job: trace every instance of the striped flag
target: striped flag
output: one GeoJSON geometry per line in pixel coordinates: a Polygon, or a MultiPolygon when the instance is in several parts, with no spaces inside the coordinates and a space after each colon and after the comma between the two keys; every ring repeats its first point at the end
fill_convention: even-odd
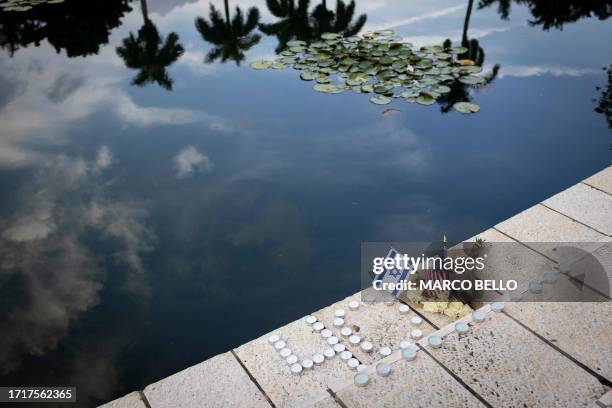
{"type": "MultiPolygon", "coordinates": [[[[380,281],[383,283],[399,283],[403,281],[407,281],[414,268],[409,257],[407,268],[403,268],[403,261],[401,266],[402,267],[398,269],[396,264],[391,269],[384,268],[383,272],[376,276],[375,281],[380,281]]],[[[392,247],[386,257],[386,258],[390,258],[395,260],[395,256],[399,253],[392,247]]],[[[390,289],[389,291],[395,298],[402,292],[398,289],[391,291],[390,289]]]]}

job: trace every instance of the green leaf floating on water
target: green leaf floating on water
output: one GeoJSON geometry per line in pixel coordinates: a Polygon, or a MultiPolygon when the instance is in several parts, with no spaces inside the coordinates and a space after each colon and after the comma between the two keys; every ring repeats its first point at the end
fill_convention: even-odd
{"type": "Polygon", "coordinates": [[[390,103],[391,101],[391,99],[383,95],[377,95],[370,97],[370,102],[371,102],[378,105],[385,105],[390,103]]]}
{"type": "Polygon", "coordinates": [[[314,80],[319,77],[319,74],[316,72],[309,71],[305,71],[300,74],[300,78],[303,80],[308,81],[314,80]]]}
{"type": "Polygon", "coordinates": [[[485,82],[484,78],[480,77],[472,76],[467,76],[460,78],[459,81],[465,84],[473,85],[486,83],[485,82]]]}
{"type": "Polygon", "coordinates": [[[321,36],[322,39],[327,40],[332,40],[341,37],[340,34],[327,32],[329,33],[323,33],[321,36]]]}
{"type": "Polygon", "coordinates": [[[465,53],[469,50],[465,47],[461,46],[459,46],[451,48],[451,52],[456,54],[460,54],[465,53]]]}
{"type": "MultiPolygon", "coordinates": [[[[408,102],[416,102],[422,105],[433,105],[444,94],[455,93],[455,87],[480,85],[486,82],[486,78],[474,75],[482,71],[482,67],[463,55],[469,51],[464,47],[450,47],[442,45],[434,45],[418,48],[396,36],[393,30],[379,30],[358,36],[344,37],[337,33],[323,33],[319,40],[309,43],[299,40],[288,41],[285,48],[275,62],[263,60],[251,62],[250,66],[254,69],[284,69],[289,67],[300,71],[300,78],[305,81],[315,81],[313,89],[318,92],[336,94],[346,90],[355,93],[370,93],[369,99],[373,104],[385,105],[390,103],[393,98],[402,98],[408,102]]],[[[465,113],[474,113],[479,111],[478,105],[460,103],[454,105],[455,110],[465,113]]]]}
{"type": "Polygon", "coordinates": [[[314,90],[319,92],[337,94],[335,93],[340,93],[344,90],[333,84],[325,83],[316,83],[313,88],[314,90]]]}
{"type": "Polygon", "coordinates": [[[361,88],[362,92],[366,93],[370,93],[374,92],[374,88],[372,84],[365,84],[361,86],[361,88]]]}
{"type": "Polygon", "coordinates": [[[273,63],[272,61],[262,60],[258,60],[260,61],[255,61],[250,64],[250,68],[258,70],[267,69],[271,67],[272,67],[273,63]]]}
{"type": "Polygon", "coordinates": [[[430,105],[434,103],[435,103],[435,99],[433,95],[429,93],[425,92],[421,92],[418,97],[417,96],[416,102],[423,105],[430,105]]]}
{"type": "Polygon", "coordinates": [[[284,63],[280,62],[276,62],[271,65],[271,68],[276,69],[284,69],[288,68],[288,65],[284,63]]]}
{"type": "Polygon", "coordinates": [[[304,41],[298,40],[290,40],[292,41],[288,41],[286,45],[289,47],[304,47],[308,44],[304,41]]]}
{"type": "Polygon", "coordinates": [[[459,112],[466,114],[468,114],[475,113],[480,111],[480,107],[478,105],[468,102],[458,102],[453,105],[453,108],[459,112]]]}

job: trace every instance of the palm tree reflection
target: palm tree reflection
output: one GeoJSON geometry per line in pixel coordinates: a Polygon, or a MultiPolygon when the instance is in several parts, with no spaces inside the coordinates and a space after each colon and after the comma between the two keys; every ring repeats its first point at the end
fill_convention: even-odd
{"type": "Polygon", "coordinates": [[[286,46],[287,42],[293,39],[301,40],[309,42],[312,37],[312,30],[309,23],[309,0],[297,0],[297,7],[294,0],[267,0],[266,3],[271,14],[281,19],[274,23],[267,24],[263,23],[259,25],[259,29],[267,35],[275,35],[279,43],[276,49],[277,53],[281,52],[286,46]]]}
{"type": "Polygon", "coordinates": [[[32,46],[38,46],[46,40],[59,54],[63,49],[69,58],[82,57],[98,54],[102,45],[108,43],[112,30],[120,26],[124,15],[132,10],[128,0],[107,0],[103,2],[88,2],[80,0],[67,0],[57,4],[40,3],[35,5],[28,11],[0,11],[0,48],[6,49],[11,57],[21,48],[32,46]]]}
{"type": "Polygon", "coordinates": [[[602,68],[606,71],[608,83],[606,88],[596,87],[596,90],[601,92],[600,99],[599,97],[598,105],[595,109],[596,112],[604,115],[607,122],[609,128],[612,129],[612,64],[607,67],[602,68]]]}
{"type": "Polygon", "coordinates": [[[247,12],[246,21],[240,8],[236,6],[234,18],[230,19],[229,5],[228,0],[224,0],[225,16],[223,18],[217,9],[211,3],[209,16],[210,22],[201,17],[196,18],[195,27],[200,33],[204,40],[216,46],[206,55],[206,62],[212,62],[220,58],[223,63],[229,60],[234,60],[238,66],[245,58],[244,51],[248,50],[260,41],[260,34],[250,34],[258,25],[260,16],[258,8],[252,7],[247,12]]]}
{"type": "MultiPolygon", "coordinates": [[[[458,79],[454,79],[451,84],[448,84],[451,90],[447,93],[441,95],[437,100],[443,113],[448,113],[456,102],[471,102],[471,90],[478,89],[489,86],[496,78],[500,68],[500,64],[495,64],[490,72],[483,75],[484,83],[476,85],[465,84],[458,79]]],[[[480,45],[478,39],[469,39],[468,30],[469,32],[469,24],[473,7],[473,0],[468,0],[461,41],[461,45],[467,49],[464,53],[457,55],[457,59],[464,60],[471,60],[477,66],[483,67],[485,59],[485,54],[484,50],[480,45]]],[[[452,46],[451,41],[452,40],[448,39],[443,42],[443,47],[449,50],[452,46]]]]}
{"type": "Polygon", "coordinates": [[[128,37],[123,40],[123,45],[116,49],[117,54],[122,58],[128,68],[140,70],[131,83],[138,86],[143,86],[148,83],[155,82],[165,89],[171,90],[173,81],[168,74],[167,67],[177,61],[184,51],[183,47],[179,42],[179,37],[175,32],[171,32],[165,40],[161,37],[157,29],[148,16],[146,0],[141,0],[141,6],[144,22],[136,37],[132,32],[128,37]]]}
{"type": "Polygon", "coordinates": [[[363,27],[367,19],[365,14],[360,15],[355,23],[351,23],[354,16],[355,8],[355,2],[353,0],[347,5],[341,0],[337,0],[335,13],[327,9],[326,0],[322,0],[321,4],[316,6],[312,13],[313,22],[314,36],[318,38],[322,34],[326,32],[331,32],[340,33],[344,36],[352,36],[357,34],[363,27]]]}
{"type": "MultiPolygon", "coordinates": [[[[588,18],[592,16],[597,16],[600,20],[604,20],[612,16],[612,5],[609,1],[591,0],[513,0],[517,4],[527,6],[535,20],[530,20],[529,24],[533,26],[541,26],[545,31],[551,28],[562,29],[564,24],[575,22],[583,18],[588,18]]],[[[480,0],[478,5],[479,9],[491,6],[496,3],[498,4],[498,12],[502,19],[508,19],[510,12],[512,0],[480,0]]]]}
{"type": "Polygon", "coordinates": [[[365,25],[367,18],[365,14],[360,15],[354,23],[355,2],[352,0],[348,5],[341,0],[337,0],[335,12],[328,9],[326,0],[317,5],[310,14],[309,10],[310,0],[297,0],[297,6],[295,0],[267,0],[266,4],[271,14],[281,19],[275,23],[259,25],[260,30],[268,35],[275,35],[279,43],[276,49],[277,54],[286,47],[287,42],[294,39],[309,42],[316,40],[325,32],[335,32],[347,36],[356,35],[365,25]]]}

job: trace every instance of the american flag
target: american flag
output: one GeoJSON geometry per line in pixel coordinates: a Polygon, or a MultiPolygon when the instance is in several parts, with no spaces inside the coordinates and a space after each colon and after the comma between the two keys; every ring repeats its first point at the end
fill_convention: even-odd
{"type": "MultiPolygon", "coordinates": [[[[448,273],[443,267],[440,269],[428,269],[424,271],[424,280],[432,283],[432,284],[436,281],[443,281],[448,279],[448,273]]],[[[441,291],[434,289],[432,290],[425,290],[425,294],[430,298],[438,298],[441,293],[441,291]]],[[[444,246],[443,244],[442,259],[444,260],[448,255],[447,242],[447,238],[444,234],[443,240],[444,246]]]]}

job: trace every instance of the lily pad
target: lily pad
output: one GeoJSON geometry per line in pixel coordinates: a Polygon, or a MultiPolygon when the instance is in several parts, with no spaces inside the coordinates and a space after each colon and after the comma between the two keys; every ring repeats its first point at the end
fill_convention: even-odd
{"type": "Polygon", "coordinates": [[[308,44],[304,41],[298,40],[292,40],[287,42],[287,46],[290,47],[304,47],[308,44]]]}
{"type": "Polygon", "coordinates": [[[374,88],[373,85],[369,84],[365,84],[361,86],[361,90],[365,93],[369,93],[374,92],[374,88]]]}
{"type": "Polygon", "coordinates": [[[343,90],[334,85],[327,83],[316,83],[313,88],[314,90],[319,92],[335,94],[337,93],[341,93],[343,90]]]}
{"type": "Polygon", "coordinates": [[[458,102],[453,105],[453,108],[459,112],[466,114],[468,114],[475,113],[480,111],[480,107],[478,105],[468,102],[458,102]]]}
{"type": "Polygon", "coordinates": [[[315,72],[309,71],[305,71],[300,74],[300,78],[305,81],[310,81],[315,79],[319,77],[319,74],[315,72]]]}
{"type": "Polygon", "coordinates": [[[328,33],[323,33],[321,36],[322,39],[327,40],[332,40],[336,39],[340,37],[340,34],[327,32],[328,33]]]}
{"type": "Polygon", "coordinates": [[[260,61],[255,61],[250,64],[250,68],[258,70],[267,69],[271,67],[272,67],[273,63],[272,61],[262,60],[258,60],[260,61]]]}
{"type": "MultiPolygon", "coordinates": [[[[446,46],[434,45],[415,49],[413,45],[405,42],[391,30],[380,30],[373,32],[365,33],[360,36],[343,37],[337,33],[323,33],[319,40],[309,44],[299,40],[287,41],[287,47],[276,61],[256,61],[250,64],[253,69],[264,69],[268,68],[281,69],[291,67],[300,71],[300,78],[305,81],[316,81],[313,88],[316,92],[331,93],[339,93],[347,90],[357,93],[375,93],[370,99],[372,103],[386,105],[394,98],[403,98],[409,102],[417,102],[423,105],[433,105],[438,97],[451,91],[449,84],[459,81],[468,85],[477,85],[485,82],[485,78],[474,75],[483,69],[469,58],[458,59],[457,54],[468,50],[461,47],[450,48],[446,46]]],[[[460,104],[458,109],[467,110],[460,104]]]]}
{"type": "Polygon", "coordinates": [[[461,46],[456,46],[458,47],[452,47],[450,51],[455,54],[462,54],[467,52],[469,50],[465,47],[461,46]]]}
{"type": "Polygon", "coordinates": [[[433,95],[429,93],[425,92],[421,92],[418,97],[417,96],[416,102],[423,105],[430,105],[434,103],[435,103],[435,99],[433,95]]]}
{"type": "Polygon", "coordinates": [[[371,97],[370,98],[370,102],[371,102],[378,105],[385,105],[390,103],[391,101],[391,99],[383,95],[375,95],[371,97]]]}
{"type": "Polygon", "coordinates": [[[465,84],[472,85],[484,84],[486,82],[484,78],[475,76],[466,76],[461,78],[460,77],[459,81],[465,84]]]}

